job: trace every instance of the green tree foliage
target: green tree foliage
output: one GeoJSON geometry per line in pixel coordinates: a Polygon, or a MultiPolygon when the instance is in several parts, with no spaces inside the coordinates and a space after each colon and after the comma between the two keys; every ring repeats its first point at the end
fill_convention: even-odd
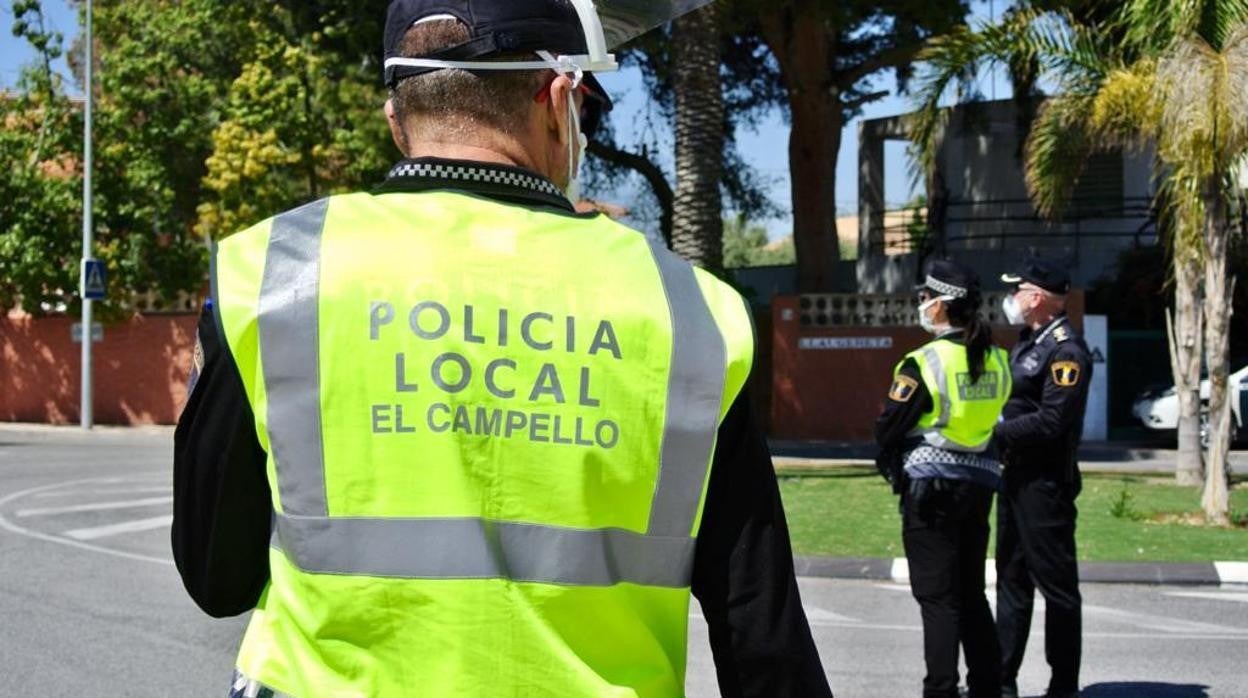
{"type": "MultiPolygon", "coordinates": [[[[379,84],[379,57],[385,1],[235,3],[222,0],[98,0],[95,4],[95,254],[111,268],[110,299],[101,310],[115,317],[133,311],[135,294],[149,295],[165,306],[204,287],[208,238],[220,238],[280,211],[327,194],[376,184],[395,155],[380,108],[385,95],[379,84]]],[[[81,223],[82,142],[81,93],[84,73],[82,40],[67,56],[79,84],[70,90],[50,68],[62,50],[61,37],[44,29],[39,0],[16,0],[14,33],[34,47],[40,59],[25,68],[15,90],[0,99],[0,166],[7,174],[0,181],[0,307],[19,305],[31,313],[54,312],[75,308],[81,223]]]]}
{"type": "Polygon", "coordinates": [[[77,256],[65,243],[76,234],[75,223],[81,224],[76,209],[81,186],[74,154],[80,142],[73,134],[81,131],[81,117],[65,97],[60,76],[52,72],[51,63],[62,54],[62,36],[46,30],[38,1],[25,0],[14,3],[14,35],[29,42],[37,50],[40,60],[23,71],[13,92],[0,95],[0,170],[5,173],[0,179],[0,307],[12,307],[21,302],[33,310],[56,309],[69,296],[63,291],[76,285],[77,256]]]}
{"type": "MultiPolygon", "coordinates": [[[[726,109],[723,178],[720,186],[733,210],[754,219],[767,217],[776,207],[765,195],[765,183],[736,150],[735,134],[779,109],[792,125],[788,150],[800,287],[810,291],[825,289],[835,277],[834,268],[840,258],[836,229],[836,173],[843,127],[868,105],[889,95],[878,83],[890,71],[905,86],[915,57],[929,37],[952,29],[966,17],[970,4],[964,0],[854,0],[846,2],[815,0],[720,0],[724,16],[721,75],[726,109]]],[[[673,69],[670,35],[656,31],[620,52],[625,63],[641,68],[651,99],[660,107],[654,130],[669,128],[673,117],[673,69]]],[[[654,138],[644,137],[639,144],[622,144],[608,138],[592,145],[591,153],[606,163],[600,182],[628,168],[644,176],[669,220],[672,201],[670,179],[656,164],[654,138]]]]}
{"type": "Polygon", "coordinates": [[[724,268],[733,269],[766,266],[788,265],[795,263],[796,259],[792,238],[787,238],[777,243],[771,243],[765,227],[750,222],[743,218],[725,219],[724,225],[723,248],[724,268]]]}
{"type": "Polygon", "coordinates": [[[922,161],[930,170],[937,152],[946,113],[938,104],[948,87],[979,66],[1018,60],[1020,56],[1060,85],[1060,94],[1043,105],[1027,140],[1025,164],[1028,185],[1037,209],[1048,216],[1060,212],[1091,153],[1115,147],[1155,147],[1159,164],[1160,207],[1171,230],[1178,316],[1172,350],[1181,406],[1179,480],[1199,480],[1200,462],[1192,428],[1199,411],[1199,350],[1203,320],[1206,360],[1212,385],[1210,403],[1212,444],[1205,473],[1204,507],[1211,521],[1227,521],[1226,457],[1231,432],[1228,385],[1233,277],[1228,273],[1232,237],[1239,227],[1231,224],[1231,212],[1243,201],[1242,166],[1248,159],[1248,3],[1243,0],[1205,0],[1177,3],[1160,0],[1133,0],[1122,4],[1107,33],[1066,11],[1053,13],[1027,7],[1000,24],[956,31],[934,42],[924,55],[932,67],[922,83],[914,138],[922,161]]]}

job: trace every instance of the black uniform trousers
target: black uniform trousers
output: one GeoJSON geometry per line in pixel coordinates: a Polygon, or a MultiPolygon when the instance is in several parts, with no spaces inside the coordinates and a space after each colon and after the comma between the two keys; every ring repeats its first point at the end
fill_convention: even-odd
{"type": "Polygon", "coordinates": [[[1059,695],[1078,691],[1081,650],[1081,607],[1075,542],[1077,485],[1068,485],[1049,479],[1011,477],[1007,467],[1003,495],[999,498],[996,560],[998,576],[997,631],[1001,642],[1002,678],[1006,685],[1013,686],[1023,659],[1031,624],[1034,590],[1038,586],[1046,601],[1045,636],[1046,659],[1051,668],[1050,693],[1059,695]]]}
{"type": "Polygon", "coordinates": [[[925,698],[957,698],[959,678],[959,645],[964,650],[968,670],[967,681],[971,698],[996,697],[1000,695],[1000,653],[991,611],[985,595],[985,563],[993,490],[971,482],[942,479],[913,480],[903,495],[903,540],[909,568],[912,593],[920,606],[923,624],[926,670],[923,694],[925,698]]]}

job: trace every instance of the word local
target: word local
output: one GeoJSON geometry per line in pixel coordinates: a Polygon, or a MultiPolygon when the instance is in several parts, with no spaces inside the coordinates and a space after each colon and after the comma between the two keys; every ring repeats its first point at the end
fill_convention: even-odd
{"type": "MultiPolygon", "coordinates": [[[[449,395],[461,394],[478,381],[490,395],[501,401],[524,400],[565,405],[571,402],[564,383],[575,379],[575,403],[582,408],[601,408],[601,400],[591,395],[591,368],[582,365],[576,376],[560,375],[560,364],[543,362],[534,379],[518,387],[516,378],[521,366],[514,358],[481,359],[452,351],[439,354],[428,367],[428,381],[438,390],[449,395]]],[[[557,343],[568,354],[578,353],[578,318],[569,315],[558,322],[551,313],[528,312],[513,326],[513,314],[507,309],[497,310],[497,323],[479,323],[480,316],[473,305],[463,306],[462,322],[456,327],[450,310],[440,302],[426,301],[415,305],[407,312],[406,323],[412,334],[421,340],[434,341],[462,333],[463,343],[507,347],[518,334],[517,351],[554,352],[557,343]]],[[[510,438],[519,433],[533,441],[613,448],[619,440],[619,425],[609,420],[586,424],[583,417],[573,417],[570,432],[565,437],[561,417],[478,406],[470,418],[468,408],[440,403],[430,405],[423,420],[431,433],[457,432],[481,436],[510,438]]],[[[402,405],[373,405],[371,419],[374,433],[412,433],[416,428],[405,423],[402,405]]],[[[622,353],[613,324],[605,320],[598,322],[585,353],[591,357],[603,354],[622,361],[622,353]]],[[[420,393],[424,373],[410,370],[408,353],[395,353],[394,390],[400,394],[420,393]]],[[[381,341],[384,329],[398,318],[394,304],[374,301],[370,310],[370,341],[381,341]]]]}

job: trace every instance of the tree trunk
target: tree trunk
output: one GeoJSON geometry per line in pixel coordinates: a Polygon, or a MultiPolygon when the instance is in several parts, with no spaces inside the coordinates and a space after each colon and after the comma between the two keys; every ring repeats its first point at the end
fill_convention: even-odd
{"type": "Polygon", "coordinates": [[[713,3],[674,22],[672,33],[672,71],[676,110],[675,156],[676,186],[672,228],[673,249],[694,264],[713,271],[721,270],[723,255],[723,207],[720,186],[723,170],[725,109],[720,77],[720,9],[713,3]]]}
{"type": "Polygon", "coordinates": [[[1177,485],[1197,487],[1203,482],[1203,471],[1200,429],[1200,399],[1199,395],[1201,356],[1201,324],[1200,277],[1201,271],[1199,260],[1189,251],[1175,249],[1174,254],[1175,294],[1175,320],[1171,328],[1171,352],[1172,368],[1179,405],[1178,428],[1178,457],[1176,473],[1177,485]]]}
{"type": "Polygon", "coordinates": [[[1205,205],[1205,311],[1206,315],[1205,336],[1206,361],[1211,386],[1208,418],[1209,440],[1202,505],[1209,523],[1224,525],[1229,522],[1229,488],[1227,462],[1231,437],[1231,414],[1228,388],[1230,368],[1229,358],[1230,350],[1229,341],[1233,283],[1228,277],[1228,235],[1225,198],[1221,194],[1218,180],[1206,184],[1205,205]]]}
{"type": "Polygon", "coordinates": [[[794,237],[798,267],[798,287],[801,292],[834,291],[836,270],[840,258],[836,222],[836,174],[844,117],[839,91],[830,82],[829,74],[834,64],[835,32],[819,11],[819,3],[812,0],[798,0],[778,10],[769,6],[759,14],[764,37],[777,59],[789,93],[791,117],[791,130],[789,147],[794,237]]]}

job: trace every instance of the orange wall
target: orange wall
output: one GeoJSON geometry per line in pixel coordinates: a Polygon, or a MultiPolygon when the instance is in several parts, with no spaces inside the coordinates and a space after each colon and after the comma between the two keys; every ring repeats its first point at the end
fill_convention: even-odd
{"type": "MultiPolygon", "coordinates": [[[[776,439],[872,442],[874,421],[882,410],[894,368],[904,355],[930,340],[931,336],[918,327],[859,327],[825,328],[800,326],[799,297],[775,297],[772,303],[772,377],[770,435],[776,439]],[[891,341],[890,348],[821,349],[801,348],[802,338],[856,338],[891,341]]],[[[1083,316],[1083,295],[1077,291],[1070,296],[1069,310],[1078,327],[1083,316]]],[[[1017,330],[1001,326],[993,331],[1000,346],[1012,346],[1017,338],[1017,330]]]]}
{"type": "MultiPolygon", "coordinates": [[[[105,325],[103,341],[95,343],[94,372],[95,383],[94,410],[97,423],[128,425],[175,423],[185,399],[185,387],[194,345],[197,318],[192,315],[139,315],[125,322],[105,325]]],[[[0,420],[57,424],[79,422],[80,344],[71,340],[71,327],[76,320],[64,317],[40,318],[0,316],[0,420]]]]}

